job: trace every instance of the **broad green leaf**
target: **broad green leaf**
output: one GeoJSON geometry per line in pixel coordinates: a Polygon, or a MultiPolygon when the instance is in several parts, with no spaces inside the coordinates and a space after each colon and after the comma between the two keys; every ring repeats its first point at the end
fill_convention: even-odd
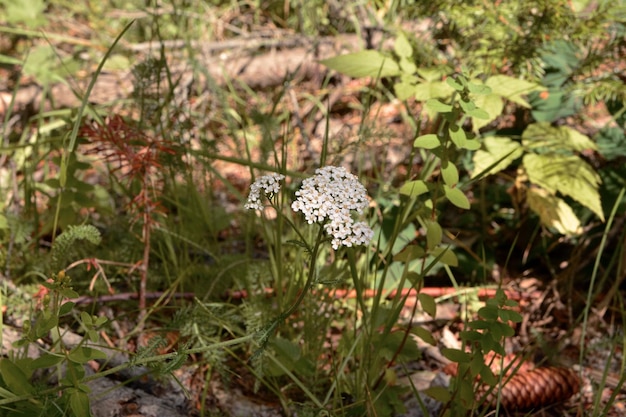
{"type": "Polygon", "coordinates": [[[457,167],[452,163],[448,161],[442,163],[441,170],[441,174],[443,178],[445,184],[453,187],[458,183],[459,179],[459,173],[457,167]]]}
{"type": "Polygon", "coordinates": [[[527,190],[527,201],[531,210],[539,215],[542,224],[547,227],[556,229],[560,233],[564,235],[576,235],[582,233],[582,228],[579,220],[569,205],[563,200],[541,188],[532,187],[527,190]]]}
{"type": "Polygon", "coordinates": [[[452,77],[447,77],[445,81],[446,81],[447,84],[455,90],[458,91],[462,91],[465,89],[464,88],[463,84],[462,84],[452,77]]]}
{"type": "Polygon", "coordinates": [[[503,75],[495,75],[486,80],[485,84],[491,88],[493,94],[495,94],[505,98],[525,108],[530,108],[530,106],[526,100],[521,97],[535,91],[541,91],[545,89],[537,84],[516,78],[503,75]]]}
{"type": "Polygon", "coordinates": [[[431,252],[432,256],[439,259],[439,261],[446,265],[455,267],[458,266],[458,259],[456,255],[455,255],[453,251],[446,247],[436,247],[431,252]]]}
{"type": "Polygon", "coordinates": [[[452,69],[448,67],[442,66],[440,67],[422,68],[418,68],[417,71],[418,75],[428,82],[436,81],[440,80],[446,75],[452,71],[452,69]]]}
{"type": "Polygon", "coordinates": [[[7,388],[14,393],[18,395],[24,395],[34,393],[34,388],[29,382],[25,372],[11,360],[3,357],[0,361],[0,374],[7,388]]]}
{"type": "Polygon", "coordinates": [[[524,156],[523,163],[530,182],[537,184],[553,194],[557,192],[572,198],[595,213],[604,222],[604,215],[600,201],[599,188],[600,178],[590,165],[575,155],[541,155],[530,153],[524,156]]]}
{"type": "Polygon", "coordinates": [[[451,112],[453,108],[450,104],[446,104],[437,99],[432,98],[434,99],[429,99],[426,103],[426,107],[430,110],[441,113],[444,113],[451,112]]]}
{"type": "Polygon", "coordinates": [[[426,227],[427,237],[427,246],[428,250],[432,250],[441,243],[443,234],[441,226],[436,221],[430,220],[425,220],[424,222],[426,227]]]}
{"type": "Polygon", "coordinates": [[[481,145],[480,141],[479,141],[475,139],[468,139],[465,144],[463,148],[471,151],[475,151],[479,150],[481,145]]]}
{"type": "Polygon", "coordinates": [[[416,101],[421,101],[425,102],[431,99],[440,98],[445,98],[450,97],[453,91],[454,91],[449,85],[444,82],[438,81],[433,81],[431,82],[425,82],[417,84],[414,88],[414,93],[416,101]]]}
{"type": "Polygon", "coordinates": [[[425,342],[433,346],[435,346],[437,342],[436,341],[432,335],[431,332],[424,328],[419,326],[418,326],[411,328],[411,332],[420,338],[425,342]]]}
{"type": "Polygon", "coordinates": [[[436,134],[428,134],[417,137],[414,142],[413,146],[416,148],[433,149],[441,146],[441,142],[439,138],[438,138],[436,134]]]}
{"type": "Polygon", "coordinates": [[[73,390],[69,393],[70,397],[70,407],[73,412],[73,415],[78,416],[90,417],[92,415],[90,410],[89,399],[87,394],[79,390],[73,390]]]}
{"type": "Polygon", "coordinates": [[[461,190],[457,188],[453,188],[449,186],[444,184],[443,186],[444,190],[444,194],[449,201],[454,205],[460,208],[465,209],[469,209],[470,205],[469,201],[465,195],[461,190]]]}
{"type": "Polygon", "coordinates": [[[394,50],[397,55],[402,58],[408,58],[412,57],[413,49],[405,35],[401,33],[399,33],[395,41],[394,46],[394,50]]]}
{"type": "Polygon", "coordinates": [[[442,348],[441,353],[448,359],[454,362],[459,363],[469,363],[472,357],[466,352],[462,351],[458,349],[448,348],[442,348]]]}
{"type": "Polygon", "coordinates": [[[474,119],[488,120],[490,119],[490,115],[484,110],[480,108],[475,108],[475,109],[465,112],[474,119]]]}
{"type": "Polygon", "coordinates": [[[478,150],[473,156],[474,168],[471,178],[475,178],[479,176],[492,175],[497,173],[505,169],[515,160],[521,157],[523,153],[523,149],[521,145],[506,137],[485,137],[483,141],[484,150],[478,150]]]}
{"type": "MultiPolygon", "coordinates": [[[[482,95],[487,95],[492,93],[492,91],[490,87],[484,84],[479,80],[475,79],[468,83],[468,88],[469,92],[475,95],[481,96],[482,95]]],[[[476,98],[475,96],[474,99],[476,98]]]]}
{"type": "Polygon", "coordinates": [[[377,51],[371,50],[365,50],[358,52],[339,56],[320,61],[324,65],[331,69],[355,78],[368,77],[388,77],[400,75],[400,69],[397,63],[390,58],[377,51]]]}
{"type": "Polygon", "coordinates": [[[501,97],[495,94],[490,94],[486,95],[481,95],[474,98],[474,102],[476,106],[485,111],[490,116],[485,119],[477,119],[472,121],[473,130],[476,131],[486,126],[502,114],[504,107],[504,103],[501,97]]]}
{"type": "Polygon", "coordinates": [[[573,129],[566,126],[552,126],[550,123],[544,122],[530,124],[524,131],[522,135],[522,143],[529,148],[534,149],[544,149],[558,152],[563,150],[578,151],[582,151],[588,149],[596,149],[596,144],[586,136],[573,129]]]}
{"type": "Polygon", "coordinates": [[[468,101],[462,99],[458,101],[458,102],[464,112],[469,114],[471,112],[477,108],[477,107],[472,100],[468,101]]]}
{"type": "Polygon", "coordinates": [[[447,387],[437,386],[432,386],[423,391],[424,393],[430,397],[438,401],[443,404],[447,404],[452,398],[452,394],[447,387]]]}
{"type": "Polygon", "coordinates": [[[403,77],[400,81],[394,84],[394,91],[395,95],[398,99],[403,101],[412,97],[414,93],[414,89],[415,87],[414,83],[409,80],[403,77]]]}
{"type": "Polygon", "coordinates": [[[402,72],[406,74],[415,74],[417,68],[415,64],[411,59],[402,57],[399,62],[399,65],[402,72]]]}
{"type": "Polygon", "coordinates": [[[432,318],[436,318],[436,312],[437,308],[436,303],[433,297],[427,294],[419,293],[418,298],[423,311],[430,315],[432,318]]]}
{"type": "Polygon", "coordinates": [[[398,253],[394,255],[393,260],[397,262],[404,262],[406,263],[418,259],[422,258],[425,254],[425,250],[421,247],[416,245],[408,245],[398,253]]]}
{"type": "Polygon", "coordinates": [[[513,310],[504,309],[500,309],[499,312],[499,316],[502,321],[506,323],[506,322],[510,321],[516,323],[520,323],[523,319],[523,317],[517,312],[513,310]]]}
{"type": "Polygon", "coordinates": [[[105,353],[97,349],[82,346],[74,348],[69,354],[67,358],[71,361],[78,364],[83,364],[88,362],[91,360],[104,359],[108,358],[105,353]]]}
{"type": "Polygon", "coordinates": [[[408,181],[402,185],[399,192],[403,195],[413,198],[428,192],[428,188],[425,182],[421,180],[415,180],[411,181],[408,181]]]}
{"type": "MultiPolygon", "coordinates": [[[[467,138],[465,131],[460,127],[453,124],[449,129],[450,138],[455,145],[459,148],[464,148],[466,144],[467,138]]],[[[451,185],[453,184],[448,184],[451,185]]]]}
{"type": "Polygon", "coordinates": [[[64,356],[52,354],[44,354],[38,358],[34,359],[31,365],[32,369],[49,368],[58,364],[64,360],[64,356]]]}
{"type": "Polygon", "coordinates": [[[69,313],[74,308],[75,304],[74,302],[69,301],[62,304],[59,310],[59,316],[62,316],[69,313]]]}

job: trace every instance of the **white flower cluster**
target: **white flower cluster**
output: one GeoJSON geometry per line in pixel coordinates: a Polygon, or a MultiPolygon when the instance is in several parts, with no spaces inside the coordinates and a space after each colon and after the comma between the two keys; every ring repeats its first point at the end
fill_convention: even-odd
{"type": "Polygon", "coordinates": [[[247,202],[244,206],[246,209],[263,210],[264,207],[261,200],[261,191],[263,190],[264,196],[270,197],[277,194],[280,189],[280,183],[285,177],[284,175],[275,173],[260,177],[252,184],[250,188],[251,190],[247,202]]]}
{"type": "Polygon", "coordinates": [[[368,207],[366,188],[358,181],[357,177],[351,174],[341,167],[328,166],[316,170],[316,175],[303,181],[301,188],[296,193],[297,198],[292,204],[292,209],[303,213],[308,223],[322,223],[326,232],[333,237],[331,244],[335,251],[341,245],[349,247],[355,245],[369,244],[374,232],[365,222],[354,222],[351,216],[351,209],[360,214],[368,207]]]}

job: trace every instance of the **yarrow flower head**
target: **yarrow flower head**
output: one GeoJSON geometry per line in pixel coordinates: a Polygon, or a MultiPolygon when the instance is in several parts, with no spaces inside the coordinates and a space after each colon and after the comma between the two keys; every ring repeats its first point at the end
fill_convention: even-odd
{"type": "Polygon", "coordinates": [[[369,206],[365,187],[358,181],[357,177],[347,171],[342,167],[327,166],[317,169],[314,176],[304,180],[300,189],[296,194],[296,199],[291,206],[293,210],[302,212],[309,224],[316,223],[322,224],[326,232],[333,238],[331,242],[333,249],[337,250],[340,245],[348,246],[369,244],[374,232],[364,222],[354,222],[351,216],[351,211],[355,211],[360,214],[369,206]]]}
{"type": "Polygon", "coordinates": [[[268,198],[270,198],[278,193],[280,189],[280,182],[286,177],[281,174],[275,173],[260,177],[250,186],[250,193],[248,197],[247,202],[244,206],[245,209],[263,210],[264,207],[261,198],[261,191],[268,198]]]}

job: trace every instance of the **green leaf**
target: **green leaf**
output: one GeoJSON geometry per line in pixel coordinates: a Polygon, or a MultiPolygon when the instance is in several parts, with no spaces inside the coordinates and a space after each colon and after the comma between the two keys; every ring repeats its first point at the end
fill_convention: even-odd
{"type": "Polygon", "coordinates": [[[439,259],[439,261],[449,266],[453,266],[454,267],[458,266],[458,259],[454,252],[448,248],[438,247],[439,248],[434,248],[431,252],[433,256],[439,259]]]}
{"type": "Polygon", "coordinates": [[[106,354],[100,350],[88,347],[80,346],[73,349],[69,352],[68,359],[71,361],[78,364],[83,364],[89,362],[90,360],[105,359],[107,358],[106,354]]]}
{"type": "Polygon", "coordinates": [[[589,149],[596,149],[596,144],[586,136],[571,128],[566,126],[553,126],[546,122],[530,124],[524,131],[522,135],[522,141],[523,145],[531,149],[544,150],[559,152],[563,150],[576,151],[581,151],[589,149]]]}
{"type": "Polygon", "coordinates": [[[446,83],[455,90],[458,91],[462,91],[465,89],[464,88],[463,84],[462,84],[452,77],[447,77],[446,79],[446,83]]]}
{"type": "Polygon", "coordinates": [[[443,113],[451,112],[453,108],[450,104],[446,104],[437,99],[433,98],[426,101],[426,107],[431,110],[436,112],[443,113]]]}
{"type": "Polygon", "coordinates": [[[3,357],[0,361],[0,374],[7,388],[14,393],[18,395],[25,395],[34,393],[34,388],[29,382],[25,372],[11,360],[3,357]]]}
{"type": "Polygon", "coordinates": [[[457,167],[452,163],[446,160],[441,167],[441,173],[445,184],[446,184],[452,187],[458,183],[459,179],[459,175],[457,167]]]}
{"type": "Polygon", "coordinates": [[[399,192],[403,195],[413,198],[428,192],[428,188],[425,182],[421,180],[415,180],[411,181],[408,181],[402,185],[399,192]]]}
{"type": "Polygon", "coordinates": [[[465,195],[461,190],[457,188],[453,188],[449,186],[444,184],[443,186],[444,190],[444,194],[449,201],[454,205],[460,208],[465,209],[469,209],[470,205],[469,201],[465,195]]]}
{"type": "Polygon", "coordinates": [[[470,93],[477,95],[487,95],[492,93],[492,89],[478,80],[472,80],[476,82],[469,82],[468,85],[468,89],[470,93]]]}
{"type": "Polygon", "coordinates": [[[581,223],[570,206],[563,200],[549,193],[544,189],[535,187],[531,187],[527,192],[527,201],[529,206],[532,211],[539,215],[541,223],[547,227],[555,229],[560,233],[568,236],[581,234],[582,230],[581,223]]]}
{"type": "Polygon", "coordinates": [[[501,320],[505,322],[505,323],[509,321],[516,323],[518,323],[522,321],[523,317],[517,312],[512,310],[502,309],[499,312],[499,316],[501,320]]]}
{"type": "Polygon", "coordinates": [[[475,109],[465,112],[473,118],[478,119],[486,120],[490,120],[490,115],[484,110],[479,108],[475,108],[475,109]]]}
{"type": "Polygon", "coordinates": [[[431,81],[417,84],[414,88],[414,95],[416,100],[424,102],[431,99],[440,98],[449,98],[454,90],[446,83],[439,81],[431,81]]]}
{"type": "Polygon", "coordinates": [[[69,301],[62,304],[59,310],[59,316],[62,316],[69,313],[74,308],[75,304],[74,302],[69,301]]]}
{"type": "Polygon", "coordinates": [[[427,247],[430,251],[441,243],[443,234],[441,226],[436,221],[430,220],[425,220],[424,222],[426,227],[427,241],[427,247]]]}
{"type": "Polygon", "coordinates": [[[446,348],[442,348],[441,353],[448,359],[454,362],[459,363],[469,363],[472,357],[466,352],[462,351],[458,349],[446,348]]]}
{"type": "Polygon", "coordinates": [[[38,358],[34,359],[32,363],[31,362],[31,367],[34,369],[49,368],[54,366],[58,364],[64,360],[64,356],[53,354],[46,353],[48,354],[44,354],[38,358]]]}
{"type": "Polygon", "coordinates": [[[449,129],[450,138],[455,145],[460,148],[464,148],[466,144],[467,138],[465,131],[460,127],[455,125],[451,125],[449,129]]]}
{"type": "Polygon", "coordinates": [[[436,341],[432,335],[432,333],[426,329],[420,326],[416,326],[416,327],[411,328],[411,332],[421,339],[425,342],[433,346],[436,346],[437,342],[436,341]]]}
{"type": "Polygon", "coordinates": [[[397,55],[402,58],[408,58],[412,57],[413,52],[413,48],[404,34],[399,33],[395,41],[394,46],[394,50],[397,55]]]}
{"type": "Polygon", "coordinates": [[[506,137],[495,137],[491,136],[483,139],[483,144],[484,150],[478,150],[473,156],[474,168],[471,178],[475,178],[495,174],[505,169],[515,160],[521,157],[524,152],[522,146],[518,143],[506,137]]]}
{"type": "Polygon", "coordinates": [[[447,387],[437,386],[427,388],[424,392],[425,394],[441,403],[446,404],[451,400],[452,396],[450,392],[447,387]]]}
{"type": "Polygon", "coordinates": [[[522,96],[526,95],[534,91],[541,91],[545,89],[538,84],[515,78],[504,75],[496,75],[487,79],[485,84],[491,88],[493,94],[495,94],[505,98],[525,108],[530,108],[529,104],[522,96]]]}
{"type": "Polygon", "coordinates": [[[425,250],[421,247],[416,245],[408,245],[402,250],[398,253],[394,255],[393,260],[397,262],[409,262],[418,259],[422,258],[425,254],[425,250]]]}
{"type": "Polygon", "coordinates": [[[436,318],[436,314],[437,308],[436,303],[433,297],[427,294],[423,293],[419,293],[418,298],[423,311],[430,315],[433,319],[436,318]]]}
{"type": "Polygon", "coordinates": [[[69,398],[70,407],[75,416],[82,416],[89,417],[92,415],[90,411],[89,401],[89,397],[86,393],[79,390],[72,390],[69,395],[70,399],[69,398]]]}
{"type": "Polygon", "coordinates": [[[425,134],[416,138],[413,145],[415,148],[434,149],[441,146],[441,142],[439,138],[438,138],[436,134],[425,134]]]}
{"type": "Polygon", "coordinates": [[[388,77],[400,75],[400,69],[397,63],[390,58],[377,51],[371,50],[364,50],[358,52],[339,56],[320,61],[324,65],[339,72],[355,78],[368,77],[388,77]]]}
{"type": "Polygon", "coordinates": [[[479,316],[486,320],[496,320],[498,317],[498,307],[486,306],[481,308],[480,308],[477,313],[479,316]]]}
{"type": "Polygon", "coordinates": [[[598,191],[600,180],[599,176],[590,165],[575,155],[548,155],[528,154],[523,157],[524,167],[531,182],[542,187],[552,194],[558,192],[572,198],[595,213],[604,222],[604,216],[598,191]]]}
{"type": "Polygon", "coordinates": [[[499,116],[502,114],[504,107],[503,99],[499,96],[494,94],[475,96],[474,101],[477,107],[485,111],[489,117],[484,119],[477,118],[472,121],[472,127],[474,131],[477,131],[495,120],[499,116]]]}

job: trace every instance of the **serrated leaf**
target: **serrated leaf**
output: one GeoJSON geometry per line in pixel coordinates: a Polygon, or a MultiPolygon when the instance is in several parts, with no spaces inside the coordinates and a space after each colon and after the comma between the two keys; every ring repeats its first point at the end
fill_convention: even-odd
{"type": "Polygon", "coordinates": [[[400,57],[408,58],[412,56],[413,52],[413,48],[404,34],[399,33],[394,43],[394,50],[396,54],[400,57]]]}
{"type": "Polygon", "coordinates": [[[400,75],[400,69],[397,63],[390,58],[377,51],[371,50],[365,50],[357,52],[338,56],[320,61],[324,65],[339,72],[355,78],[368,77],[388,77],[400,75]]]}
{"type": "Polygon", "coordinates": [[[505,169],[515,160],[523,155],[523,148],[519,143],[515,142],[507,137],[485,137],[483,141],[484,150],[478,150],[473,156],[474,168],[471,178],[482,176],[495,174],[505,169]]]}
{"type": "Polygon", "coordinates": [[[430,315],[433,319],[436,318],[436,314],[437,308],[436,303],[433,297],[427,294],[423,293],[419,293],[418,298],[423,311],[430,315]]]}
{"type": "Polygon", "coordinates": [[[413,146],[416,148],[433,149],[437,148],[437,147],[441,146],[441,142],[439,138],[438,138],[436,134],[428,134],[417,137],[414,142],[413,146]]]}
{"type": "Polygon", "coordinates": [[[493,94],[495,94],[505,98],[523,107],[527,108],[531,107],[527,101],[521,97],[535,91],[541,91],[545,89],[538,84],[515,78],[504,75],[495,75],[486,80],[485,84],[491,88],[493,94]]]}
{"type": "Polygon", "coordinates": [[[522,141],[523,145],[531,149],[539,149],[559,152],[563,150],[576,151],[582,151],[588,149],[596,149],[596,144],[586,136],[575,130],[566,126],[552,126],[550,123],[544,122],[530,124],[524,131],[522,135],[522,141]]]}
{"type": "Polygon", "coordinates": [[[563,200],[549,193],[544,189],[535,187],[531,187],[527,192],[527,201],[531,210],[539,215],[541,223],[547,227],[556,229],[560,233],[564,235],[578,235],[583,231],[579,220],[569,205],[563,200]]]}
{"type": "Polygon", "coordinates": [[[523,161],[524,167],[531,182],[540,186],[552,194],[558,192],[572,198],[595,213],[604,222],[604,215],[600,201],[599,190],[600,177],[593,168],[580,158],[574,155],[542,155],[530,153],[524,156],[523,161]]]}
{"type": "Polygon", "coordinates": [[[430,110],[441,113],[444,113],[451,112],[453,108],[450,104],[446,104],[437,99],[432,98],[434,99],[429,99],[426,103],[426,107],[430,110]]]}
{"type": "MultiPolygon", "coordinates": [[[[449,129],[449,134],[452,141],[456,146],[460,148],[464,148],[467,140],[467,137],[465,132],[461,127],[454,125],[452,125],[449,129]]],[[[451,185],[453,184],[448,184],[451,185]]]]}
{"type": "Polygon", "coordinates": [[[413,198],[428,192],[428,188],[425,182],[421,180],[414,180],[412,181],[408,181],[402,185],[403,186],[399,189],[400,194],[413,198]]]}
{"type": "Polygon", "coordinates": [[[426,227],[427,241],[427,247],[430,251],[441,243],[443,234],[441,226],[436,221],[430,220],[425,220],[424,222],[426,227]]]}
{"type": "Polygon", "coordinates": [[[444,184],[443,186],[444,190],[444,194],[447,199],[454,205],[460,208],[465,209],[470,209],[470,203],[468,199],[465,195],[461,190],[457,188],[453,188],[449,186],[444,184]]]}

